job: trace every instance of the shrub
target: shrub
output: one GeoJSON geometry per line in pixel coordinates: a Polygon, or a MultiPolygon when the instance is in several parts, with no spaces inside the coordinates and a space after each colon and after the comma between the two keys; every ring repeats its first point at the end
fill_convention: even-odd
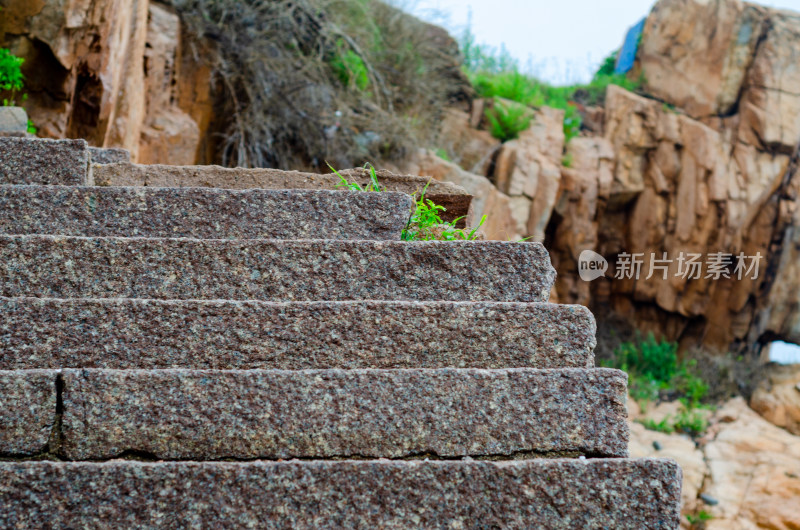
{"type": "Polygon", "coordinates": [[[517,138],[520,133],[528,128],[533,117],[530,109],[521,104],[508,104],[496,99],[491,109],[487,109],[485,114],[490,125],[490,132],[492,136],[503,142],[517,138]]]}
{"type": "Polygon", "coordinates": [[[658,400],[662,394],[686,399],[687,409],[697,407],[708,391],[708,385],[696,375],[694,361],[678,361],[677,344],[665,341],[657,341],[651,332],[644,338],[638,337],[634,342],[623,342],[615,351],[612,359],[600,363],[606,366],[613,367],[628,372],[630,378],[629,389],[632,396],[639,401],[645,402],[658,400]]]}
{"type": "Polygon", "coordinates": [[[364,91],[368,88],[370,83],[368,73],[363,59],[352,50],[346,48],[342,39],[337,40],[337,51],[330,61],[330,64],[340,81],[347,86],[353,86],[359,90],[364,91]]]}
{"type": "Polygon", "coordinates": [[[24,59],[14,56],[8,49],[0,48],[0,91],[11,93],[9,98],[3,98],[3,106],[14,106],[16,93],[23,89],[24,76],[21,71],[21,66],[24,62],[24,59]]]}
{"type": "Polygon", "coordinates": [[[387,3],[355,0],[166,0],[179,12],[186,37],[187,50],[209,66],[223,119],[214,125],[213,158],[223,165],[293,169],[322,169],[326,160],[339,167],[361,166],[366,160],[404,160],[415,148],[433,143],[442,110],[462,87],[452,54],[442,50],[442,42],[432,37],[430,27],[387,3]]]}

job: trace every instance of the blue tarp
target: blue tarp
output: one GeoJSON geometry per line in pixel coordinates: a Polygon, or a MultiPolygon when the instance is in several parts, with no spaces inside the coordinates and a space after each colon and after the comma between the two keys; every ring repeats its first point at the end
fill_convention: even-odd
{"type": "Polygon", "coordinates": [[[630,28],[627,33],[623,44],[618,55],[614,73],[619,74],[627,73],[633,66],[637,51],[640,36],[644,27],[645,20],[643,17],[639,22],[630,28]]]}

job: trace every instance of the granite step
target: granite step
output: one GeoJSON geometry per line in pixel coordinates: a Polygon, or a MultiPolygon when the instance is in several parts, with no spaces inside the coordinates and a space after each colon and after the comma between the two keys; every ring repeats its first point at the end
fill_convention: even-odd
{"type": "Polygon", "coordinates": [[[221,239],[310,239],[399,240],[411,214],[414,200],[408,195],[397,193],[370,193],[317,190],[229,190],[205,188],[160,188],[45,186],[0,186],[0,234],[13,235],[39,234],[99,237],[107,236],[126,237],[221,239]]]}
{"type": "Polygon", "coordinates": [[[337,301],[350,300],[547,302],[555,275],[547,252],[541,244],[486,241],[450,242],[416,242],[301,240],[221,240],[130,238],[92,238],[49,236],[0,236],[0,296],[55,298],[123,298],[297,301],[337,301]]]}
{"type": "Polygon", "coordinates": [[[57,399],[58,372],[50,370],[24,370],[22,371],[0,371],[0,457],[26,456],[40,453],[46,450],[56,422],[58,404],[57,399]]]}
{"type": "Polygon", "coordinates": [[[54,140],[8,137],[0,137],[0,185],[13,184],[46,185],[92,185],[89,168],[90,156],[86,140],[54,140]]]}
{"type": "MultiPolygon", "coordinates": [[[[119,163],[92,167],[93,180],[97,185],[118,186],[195,187],[205,187],[239,189],[263,188],[268,189],[335,189],[340,183],[339,177],[332,173],[322,174],[264,168],[226,168],[218,166],[191,166],[145,165],[119,163]]],[[[441,216],[446,222],[468,217],[472,197],[464,188],[448,182],[441,182],[429,177],[394,174],[380,169],[376,175],[379,182],[387,191],[401,192],[409,195],[425,191],[426,197],[446,209],[441,216]]],[[[368,185],[372,179],[368,170],[357,168],[339,172],[349,181],[359,183],[362,187],[368,185]]],[[[463,227],[463,219],[457,225],[463,227]]]]}
{"type": "Polygon", "coordinates": [[[671,459],[541,460],[505,462],[461,461],[356,461],[220,462],[215,463],[122,461],[102,463],[28,462],[0,462],[0,528],[293,528],[527,528],[572,529],[580,528],[649,529],[678,529],[680,516],[681,468],[671,459]]]}
{"type": "Polygon", "coordinates": [[[204,369],[441,368],[447,367],[498,368],[530,367],[535,368],[593,367],[596,325],[590,310],[580,305],[479,302],[301,302],[133,300],[129,299],[68,299],[0,298],[0,370],[43,368],[91,368],[132,369],[181,368],[204,369]]]}
{"type": "MultiPolygon", "coordinates": [[[[50,371],[51,394],[35,394],[37,400],[19,403],[20,391],[2,400],[12,402],[10,415],[1,410],[2,440],[8,440],[14,451],[0,446],[0,452],[33,455],[41,451],[46,427],[55,424],[57,408],[51,406],[54,392],[60,408],[58,446],[47,449],[71,460],[103,460],[132,454],[161,459],[190,460],[320,458],[373,458],[450,457],[499,458],[537,456],[627,457],[628,427],[626,420],[626,374],[609,368],[541,370],[524,368],[495,370],[469,369],[363,370],[107,370],[97,369],[50,371]],[[12,410],[38,403],[34,413],[18,414],[12,410]]],[[[15,377],[25,382],[22,386],[42,383],[42,371],[0,372],[16,385],[15,377]]]]}

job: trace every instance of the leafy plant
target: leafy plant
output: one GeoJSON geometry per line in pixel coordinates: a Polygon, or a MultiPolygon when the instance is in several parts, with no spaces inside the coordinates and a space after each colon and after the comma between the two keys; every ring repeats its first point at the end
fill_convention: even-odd
{"type": "Polygon", "coordinates": [[[640,423],[644,425],[646,429],[663,433],[670,434],[674,431],[673,425],[671,424],[669,416],[664,418],[659,423],[652,419],[648,418],[641,420],[640,423]]]}
{"type": "MultiPolygon", "coordinates": [[[[15,105],[15,101],[16,93],[23,89],[24,77],[21,71],[21,66],[25,59],[14,56],[8,49],[0,48],[0,91],[6,92],[10,92],[10,98],[3,98],[3,106],[11,106],[15,105]]],[[[22,99],[26,99],[25,94],[22,99]]]]}
{"type": "Polygon", "coordinates": [[[573,162],[573,154],[571,153],[566,153],[562,158],[561,162],[562,166],[566,168],[570,168],[572,166],[573,162]]]}
{"type": "Polygon", "coordinates": [[[441,240],[447,241],[462,240],[475,240],[479,229],[486,222],[486,215],[483,216],[478,226],[468,231],[456,228],[456,224],[461,218],[457,218],[450,222],[443,221],[439,214],[447,209],[424,197],[428,186],[427,184],[415,201],[415,207],[408,223],[402,234],[402,240],[407,241],[418,241],[441,240]]]}
{"type": "Polygon", "coordinates": [[[532,114],[529,108],[520,104],[506,104],[496,98],[494,104],[491,109],[487,109],[485,114],[490,125],[490,132],[492,136],[503,142],[517,138],[520,132],[528,128],[532,119],[532,114]]]}
{"type": "Polygon", "coordinates": [[[341,82],[346,85],[355,87],[360,91],[364,91],[368,88],[370,83],[368,71],[363,59],[351,49],[347,48],[343,40],[339,39],[337,42],[337,50],[330,61],[330,65],[341,82]]]}
{"type": "Polygon", "coordinates": [[[565,136],[565,142],[567,143],[579,134],[582,122],[582,118],[574,104],[569,104],[565,110],[565,114],[563,124],[563,129],[565,136]]]}
{"type": "MultiPolygon", "coordinates": [[[[444,207],[437,205],[425,197],[429,182],[423,189],[419,196],[415,198],[414,209],[405,228],[402,232],[401,239],[405,241],[416,241],[439,240],[445,241],[466,240],[475,240],[478,236],[478,231],[486,221],[487,215],[483,216],[478,226],[468,230],[456,228],[456,223],[464,217],[461,217],[447,223],[441,219],[440,212],[446,211],[444,207]]],[[[382,192],[387,190],[379,184],[375,168],[369,162],[363,167],[370,170],[370,181],[365,187],[354,181],[349,181],[337,170],[329,164],[327,165],[340,180],[336,187],[361,192],[382,192]]]]}
{"type": "Polygon", "coordinates": [[[363,188],[358,182],[354,181],[350,182],[328,163],[328,166],[340,180],[340,183],[335,186],[338,188],[346,188],[352,191],[378,192],[385,191],[385,188],[380,186],[377,177],[375,167],[368,163],[364,165],[364,169],[369,169],[370,175],[370,182],[363,188]]]}
{"type": "Polygon", "coordinates": [[[630,380],[629,387],[631,395],[638,401],[648,402],[658,400],[662,393],[668,393],[686,399],[688,408],[695,408],[708,392],[708,386],[695,372],[696,364],[693,360],[678,361],[676,342],[657,341],[651,332],[644,338],[638,337],[634,342],[623,342],[615,351],[612,359],[603,363],[606,366],[618,368],[629,373],[630,380]]]}
{"type": "Polygon", "coordinates": [[[683,432],[692,436],[698,436],[706,431],[708,427],[708,421],[705,415],[692,408],[686,403],[684,403],[673,424],[673,430],[683,432]]]}
{"type": "Polygon", "coordinates": [[[714,516],[703,509],[695,514],[687,514],[686,517],[688,522],[693,526],[699,526],[708,521],[714,519],[714,516]]]}

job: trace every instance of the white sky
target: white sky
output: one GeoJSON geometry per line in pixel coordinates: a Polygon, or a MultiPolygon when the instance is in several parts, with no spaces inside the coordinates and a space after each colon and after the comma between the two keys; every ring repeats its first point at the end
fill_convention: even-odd
{"type": "MultiPolygon", "coordinates": [[[[455,35],[460,35],[467,22],[470,8],[472,12],[472,30],[478,41],[498,48],[503,45],[525,66],[530,61],[533,73],[544,80],[560,84],[588,81],[604,57],[620,46],[628,29],[648,13],[655,1],[651,0],[414,0],[402,1],[398,3],[420,17],[445,26],[455,35]]],[[[800,11],[800,0],[764,0],[760,4],[800,11]]]]}
{"type": "Polygon", "coordinates": [[[795,364],[800,363],[800,346],[780,341],[771,343],[769,353],[770,360],[781,364],[795,364]]]}

